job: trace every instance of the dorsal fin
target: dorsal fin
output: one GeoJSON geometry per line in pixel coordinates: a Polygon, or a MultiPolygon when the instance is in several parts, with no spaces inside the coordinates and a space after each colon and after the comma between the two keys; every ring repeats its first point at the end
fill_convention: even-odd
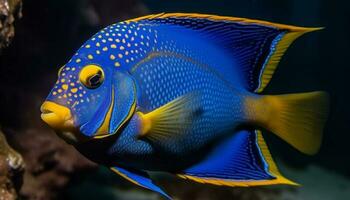
{"type": "MultiPolygon", "coordinates": [[[[217,16],[213,15],[181,13],[168,13],[170,14],[160,13],[162,14],[151,15],[131,20],[129,22],[139,22],[148,23],[153,25],[158,24],[163,24],[180,26],[203,33],[209,39],[214,43],[228,51],[237,65],[237,72],[243,79],[243,86],[248,90],[254,92],[262,92],[271,79],[276,68],[282,56],[291,43],[297,38],[307,32],[321,29],[319,28],[308,28],[292,26],[251,19],[217,16]]],[[[225,69],[219,69],[226,66],[217,66],[219,72],[225,73],[225,69]]]]}

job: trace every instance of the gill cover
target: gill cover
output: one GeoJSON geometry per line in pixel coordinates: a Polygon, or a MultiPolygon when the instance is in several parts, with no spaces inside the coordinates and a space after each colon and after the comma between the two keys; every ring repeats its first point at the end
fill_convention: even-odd
{"type": "Polygon", "coordinates": [[[120,128],[130,119],[134,112],[136,107],[136,88],[133,80],[129,74],[122,72],[115,72],[112,78],[111,84],[110,91],[104,100],[100,108],[89,122],[85,124],[81,127],[81,130],[84,134],[94,138],[103,138],[117,133],[120,128]]]}

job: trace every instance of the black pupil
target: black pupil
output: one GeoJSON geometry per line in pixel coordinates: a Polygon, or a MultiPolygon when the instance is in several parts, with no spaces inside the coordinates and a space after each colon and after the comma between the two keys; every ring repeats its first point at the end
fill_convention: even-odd
{"type": "Polygon", "coordinates": [[[89,79],[89,83],[91,87],[96,87],[100,85],[101,81],[102,73],[99,71],[98,73],[94,75],[89,79]]]}

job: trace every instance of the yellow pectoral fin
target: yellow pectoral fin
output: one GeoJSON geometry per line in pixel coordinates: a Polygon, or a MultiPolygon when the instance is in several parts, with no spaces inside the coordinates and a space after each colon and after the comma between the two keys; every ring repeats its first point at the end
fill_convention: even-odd
{"type": "Polygon", "coordinates": [[[185,132],[191,125],[194,119],[199,116],[201,108],[200,103],[200,97],[198,93],[194,92],[181,96],[149,113],[145,114],[139,112],[138,115],[141,117],[142,125],[140,137],[146,137],[152,140],[158,140],[166,138],[180,134],[185,132]]]}

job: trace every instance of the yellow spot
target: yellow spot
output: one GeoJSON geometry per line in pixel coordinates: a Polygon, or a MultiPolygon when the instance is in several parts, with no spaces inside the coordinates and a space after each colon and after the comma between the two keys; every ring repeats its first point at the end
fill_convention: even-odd
{"type": "Polygon", "coordinates": [[[115,60],[115,56],[114,55],[110,55],[110,59],[113,60],[115,60]]]}
{"type": "Polygon", "coordinates": [[[62,89],[67,90],[68,89],[68,85],[67,84],[63,84],[62,87],[62,89]]]}
{"type": "Polygon", "coordinates": [[[65,82],[65,79],[62,79],[60,80],[62,84],[63,83],[65,82]]]}
{"type": "Polygon", "coordinates": [[[100,55],[98,54],[102,53],[98,50],[96,50],[96,54],[100,55]]]}
{"type": "Polygon", "coordinates": [[[101,41],[104,43],[106,43],[106,40],[104,39],[101,41]]]}
{"type": "Polygon", "coordinates": [[[120,46],[120,50],[124,50],[126,48],[124,46],[120,46]]]}
{"type": "Polygon", "coordinates": [[[76,63],[80,63],[81,61],[81,59],[76,59],[76,63]]]}
{"type": "Polygon", "coordinates": [[[68,96],[71,97],[73,95],[70,93],[68,93],[68,96]]]}
{"type": "Polygon", "coordinates": [[[56,94],[57,96],[57,92],[53,92],[54,97],[56,94]]]}
{"type": "Polygon", "coordinates": [[[124,56],[122,54],[118,54],[118,57],[121,58],[124,56]]]}
{"type": "Polygon", "coordinates": [[[89,58],[90,60],[94,58],[93,57],[90,53],[88,56],[88,60],[89,58]]]}
{"type": "Polygon", "coordinates": [[[114,40],[118,43],[120,43],[120,39],[118,39],[114,40]]]}
{"type": "Polygon", "coordinates": [[[75,71],[76,68],[75,69],[74,67],[70,70],[75,71]]]}
{"type": "Polygon", "coordinates": [[[111,48],[115,48],[114,49],[118,47],[114,44],[113,45],[112,43],[111,48]]]}
{"type": "Polygon", "coordinates": [[[65,94],[62,96],[65,98],[67,98],[67,95],[65,94]]]}
{"type": "Polygon", "coordinates": [[[100,43],[98,41],[96,44],[97,47],[100,47],[100,43]]]}
{"type": "Polygon", "coordinates": [[[58,93],[62,93],[62,89],[58,89],[58,93]]]}
{"type": "Polygon", "coordinates": [[[72,86],[75,86],[75,83],[73,82],[71,82],[70,85],[70,86],[74,87],[72,86]]]}
{"type": "Polygon", "coordinates": [[[79,97],[83,97],[83,94],[79,94],[79,97]]]}
{"type": "Polygon", "coordinates": [[[75,94],[74,97],[77,98],[79,96],[75,94]]]}
{"type": "Polygon", "coordinates": [[[118,67],[120,67],[120,63],[119,62],[115,62],[115,66],[118,67]]]}
{"type": "Polygon", "coordinates": [[[73,93],[75,93],[79,90],[76,88],[72,88],[71,91],[73,93]]]}
{"type": "Polygon", "coordinates": [[[90,45],[86,45],[85,48],[87,48],[87,49],[91,47],[90,45]]]}
{"type": "Polygon", "coordinates": [[[102,36],[100,35],[98,35],[98,38],[102,38],[102,36]]]}
{"type": "Polygon", "coordinates": [[[124,39],[122,39],[122,43],[126,43],[126,40],[124,39]]]}
{"type": "Polygon", "coordinates": [[[107,51],[108,49],[109,48],[105,47],[104,46],[103,51],[107,51]]]}

